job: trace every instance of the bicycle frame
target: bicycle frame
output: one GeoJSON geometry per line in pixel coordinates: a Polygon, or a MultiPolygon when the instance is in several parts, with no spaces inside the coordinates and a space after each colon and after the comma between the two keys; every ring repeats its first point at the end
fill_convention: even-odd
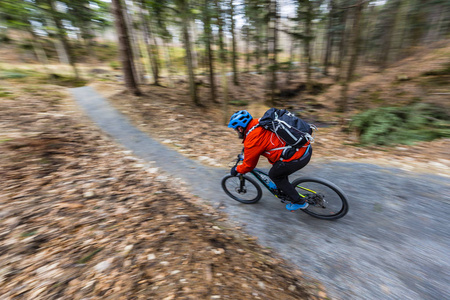
{"type": "Polygon", "coordinates": [[[260,169],[256,168],[249,172],[261,183],[261,184],[273,194],[276,195],[277,188],[275,184],[270,178],[267,173],[266,173],[260,169]]]}
{"type": "MultiPolygon", "coordinates": [[[[343,191],[337,186],[331,182],[324,179],[312,177],[300,177],[292,180],[291,184],[295,185],[296,191],[309,205],[309,207],[302,211],[316,218],[331,220],[341,218],[347,214],[348,210],[348,201],[343,191]],[[307,187],[312,186],[314,190],[307,187]]],[[[282,203],[291,202],[290,197],[281,190],[279,190],[275,184],[269,177],[268,173],[255,167],[250,173],[256,180],[244,174],[238,174],[238,176],[226,175],[222,180],[222,187],[226,194],[233,199],[245,204],[252,204],[258,202],[262,196],[262,192],[261,185],[265,187],[270,193],[279,199],[282,203]],[[249,194],[246,198],[247,191],[249,194]]],[[[234,169],[244,158],[243,153],[240,153],[234,165],[234,169]]]]}
{"type": "MultiPolygon", "coordinates": [[[[270,178],[267,173],[261,170],[261,169],[256,168],[253,170],[249,172],[267,189],[276,197],[278,198],[278,190],[275,184],[270,178]]],[[[298,185],[296,186],[301,189],[312,193],[317,194],[315,191],[306,188],[298,185]]],[[[304,195],[299,193],[299,195],[303,198],[307,197],[304,195]]]]}
{"type": "MultiPolygon", "coordinates": [[[[268,190],[276,197],[278,198],[278,189],[276,185],[270,178],[268,174],[262,170],[258,168],[254,168],[250,173],[268,190]]],[[[305,188],[301,186],[296,186],[301,189],[312,193],[317,194],[315,191],[305,188]]],[[[241,153],[238,157],[236,164],[236,166],[239,161],[243,160],[243,149],[241,153]]],[[[242,190],[243,186],[243,182],[244,182],[240,176],[241,181],[241,185],[240,187],[242,190]]],[[[299,193],[299,195],[303,198],[307,197],[304,195],[299,193]]]]}

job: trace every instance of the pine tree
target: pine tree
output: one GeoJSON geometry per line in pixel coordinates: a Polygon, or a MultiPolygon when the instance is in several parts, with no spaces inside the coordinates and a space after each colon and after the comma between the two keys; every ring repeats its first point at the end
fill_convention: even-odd
{"type": "Polygon", "coordinates": [[[137,96],[143,95],[139,88],[133,71],[133,55],[132,51],[129,37],[128,33],[127,24],[124,18],[122,0],[112,0],[113,13],[115,18],[115,23],[116,29],[118,36],[119,46],[123,72],[124,76],[125,85],[130,92],[137,96]]]}

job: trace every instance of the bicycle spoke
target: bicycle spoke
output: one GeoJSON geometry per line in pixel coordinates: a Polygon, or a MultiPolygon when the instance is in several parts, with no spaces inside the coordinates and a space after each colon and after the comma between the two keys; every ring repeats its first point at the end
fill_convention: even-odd
{"type": "Polygon", "coordinates": [[[252,180],[245,176],[241,179],[240,177],[226,176],[222,181],[222,186],[225,192],[232,198],[240,202],[248,204],[252,203],[256,203],[262,197],[262,192],[259,186],[252,180]]]}

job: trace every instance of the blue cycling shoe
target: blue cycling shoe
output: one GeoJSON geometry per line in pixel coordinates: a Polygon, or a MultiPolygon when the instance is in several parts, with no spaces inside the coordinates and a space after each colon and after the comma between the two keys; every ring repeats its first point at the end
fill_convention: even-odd
{"type": "Polygon", "coordinates": [[[286,205],[286,209],[290,211],[294,211],[300,209],[305,209],[310,205],[306,202],[301,204],[297,203],[290,203],[286,205]]]}

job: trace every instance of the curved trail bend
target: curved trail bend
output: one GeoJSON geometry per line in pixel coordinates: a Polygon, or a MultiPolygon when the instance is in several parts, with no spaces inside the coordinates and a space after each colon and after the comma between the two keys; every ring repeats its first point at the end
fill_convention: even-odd
{"type": "Polygon", "coordinates": [[[91,87],[71,88],[73,96],[89,117],[104,131],[144,160],[152,162],[173,177],[180,178],[191,187],[192,194],[199,196],[224,210],[234,222],[242,224],[247,233],[257,237],[262,245],[273,248],[277,252],[308,275],[322,281],[333,299],[406,299],[450,299],[450,186],[447,178],[429,175],[406,173],[398,169],[382,168],[374,165],[354,163],[311,164],[301,170],[303,174],[325,178],[340,186],[349,197],[350,210],[347,216],[337,221],[326,221],[315,219],[301,212],[289,213],[277,199],[266,193],[258,204],[252,205],[241,204],[227,197],[221,190],[220,180],[229,170],[204,166],[162,145],[131,125],[129,121],[91,87]]]}

